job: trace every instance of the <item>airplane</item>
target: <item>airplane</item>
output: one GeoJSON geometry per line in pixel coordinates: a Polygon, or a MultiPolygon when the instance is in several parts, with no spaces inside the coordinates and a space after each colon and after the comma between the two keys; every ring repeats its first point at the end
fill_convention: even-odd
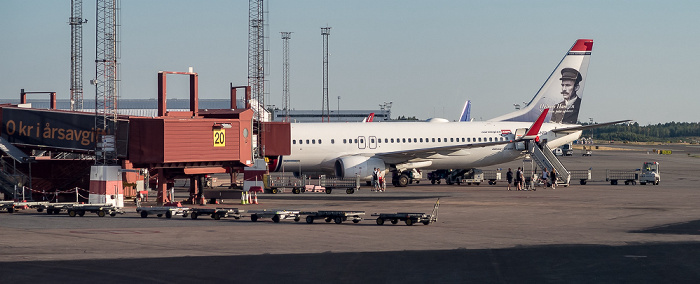
{"type": "Polygon", "coordinates": [[[524,143],[536,139],[553,148],[569,143],[579,138],[583,129],[618,123],[622,121],[583,126],[575,124],[578,114],[577,108],[572,110],[571,105],[578,107],[583,91],[593,40],[581,38],[575,42],[544,84],[529,103],[521,109],[488,121],[454,122],[439,118],[418,122],[346,123],[291,123],[291,154],[270,159],[269,170],[274,171],[294,171],[333,174],[337,177],[350,177],[358,175],[365,181],[370,180],[374,168],[392,172],[392,180],[395,186],[404,187],[412,180],[411,174],[415,169],[426,170],[458,168],[465,169],[490,166],[520,159],[526,155],[524,143]],[[566,98],[577,99],[578,103],[567,103],[566,98]]]}

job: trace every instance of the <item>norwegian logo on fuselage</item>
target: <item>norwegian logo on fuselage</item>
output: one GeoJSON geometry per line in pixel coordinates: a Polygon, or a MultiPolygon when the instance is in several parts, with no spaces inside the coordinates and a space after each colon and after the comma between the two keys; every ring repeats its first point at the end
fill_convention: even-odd
{"type": "Polygon", "coordinates": [[[501,135],[507,135],[512,133],[511,130],[501,130],[501,135]]]}

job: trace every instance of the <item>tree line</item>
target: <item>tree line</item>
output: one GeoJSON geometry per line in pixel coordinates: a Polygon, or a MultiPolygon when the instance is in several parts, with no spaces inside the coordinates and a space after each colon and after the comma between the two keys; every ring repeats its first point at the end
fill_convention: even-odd
{"type": "Polygon", "coordinates": [[[681,142],[700,143],[700,123],[678,122],[673,122],[651,125],[642,126],[636,123],[625,124],[609,125],[583,131],[583,136],[592,137],[596,140],[607,140],[636,142],[681,142]]]}

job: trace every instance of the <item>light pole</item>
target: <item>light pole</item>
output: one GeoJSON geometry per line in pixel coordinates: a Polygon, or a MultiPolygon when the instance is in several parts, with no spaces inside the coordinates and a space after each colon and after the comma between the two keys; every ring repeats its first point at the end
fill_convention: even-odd
{"type": "MultiPolygon", "coordinates": [[[[593,137],[594,129],[595,128],[591,129],[591,142],[593,142],[593,137]]],[[[589,118],[590,124],[593,125],[593,118],[589,118]]]]}
{"type": "Polygon", "coordinates": [[[339,107],[341,96],[339,96],[337,97],[338,101],[338,109],[337,116],[339,122],[340,120],[340,112],[339,114],[340,107],[339,107]]]}

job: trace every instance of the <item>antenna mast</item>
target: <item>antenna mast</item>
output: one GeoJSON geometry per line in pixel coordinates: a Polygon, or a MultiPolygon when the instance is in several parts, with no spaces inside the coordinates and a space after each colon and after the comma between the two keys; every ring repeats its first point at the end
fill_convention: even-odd
{"type": "Polygon", "coordinates": [[[326,121],[330,122],[330,114],[328,95],[328,54],[329,56],[328,49],[328,36],[330,35],[330,31],[331,27],[323,27],[321,34],[323,37],[323,92],[322,115],[322,122],[326,121]]]}
{"type": "Polygon", "coordinates": [[[119,39],[118,35],[119,27],[119,0],[97,0],[96,11],[96,77],[93,81],[96,87],[95,110],[95,132],[96,140],[102,143],[96,143],[96,164],[101,165],[112,164],[116,162],[117,154],[115,145],[116,139],[109,141],[102,141],[102,135],[107,134],[109,130],[116,136],[116,121],[117,115],[116,111],[118,96],[118,77],[119,39]]]}
{"type": "Polygon", "coordinates": [[[82,0],[71,0],[71,16],[69,19],[69,24],[71,27],[71,72],[70,95],[70,110],[73,111],[83,108],[83,84],[82,73],[83,69],[82,62],[82,25],[88,21],[82,18],[82,0]]]}

